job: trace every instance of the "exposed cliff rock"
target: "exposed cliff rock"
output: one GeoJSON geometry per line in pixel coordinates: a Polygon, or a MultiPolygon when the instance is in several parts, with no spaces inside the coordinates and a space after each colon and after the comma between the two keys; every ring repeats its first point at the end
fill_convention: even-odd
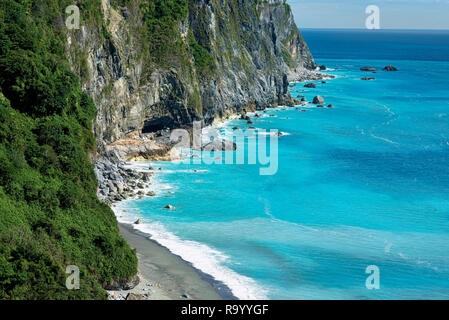
{"type": "Polygon", "coordinates": [[[118,1],[101,0],[102,22],[83,21],[80,30],[74,30],[68,33],[67,49],[73,68],[80,76],[83,82],[83,89],[94,98],[98,111],[95,127],[99,155],[115,155],[122,160],[153,150],[154,144],[145,141],[148,148],[134,143],[122,144],[121,140],[151,140],[160,130],[181,127],[189,127],[194,120],[202,120],[207,124],[235,113],[292,103],[288,88],[289,80],[321,77],[311,71],[317,67],[309,50],[296,26],[290,9],[284,0],[179,0],[178,3],[186,3],[188,14],[177,22],[176,32],[169,37],[177,47],[176,52],[167,51],[161,61],[152,58],[151,44],[145,36],[148,32],[143,9],[148,0],[118,1]],[[197,60],[203,53],[211,60],[205,64],[197,60]]]}

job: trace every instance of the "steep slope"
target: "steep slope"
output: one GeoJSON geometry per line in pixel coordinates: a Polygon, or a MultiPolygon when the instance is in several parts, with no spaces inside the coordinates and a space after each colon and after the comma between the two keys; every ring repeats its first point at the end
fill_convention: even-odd
{"type": "Polygon", "coordinates": [[[76,75],[71,72],[65,53],[66,38],[61,16],[68,1],[26,1],[0,0],[0,299],[104,299],[108,296],[102,287],[118,280],[133,277],[137,271],[137,260],[135,254],[119,234],[117,222],[110,208],[96,197],[97,182],[88,154],[96,153],[92,124],[96,114],[95,106],[87,94],[83,93],[76,75]],[[67,290],[66,285],[66,267],[70,265],[78,266],[80,273],[80,290],[67,290]]]}
{"type": "Polygon", "coordinates": [[[110,190],[124,187],[108,183],[112,176],[127,182],[134,173],[125,173],[118,161],[137,157],[146,158],[164,154],[167,150],[158,137],[167,129],[182,127],[189,128],[196,119],[208,124],[229,115],[293,102],[287,89],[289,80],[321,77],[312,71],[316,65],[294,22],[289,6],[280,0],[26,0],[0,0],[0,298],[61,299],[106,298],[104,286],[133,278],[137,271],[135,254],[118,233],[117,221],[109,207],[97,199],[97,190],[103,200],[107,198],[110,190]],[[67,290],[65,286],[66,265],[77,265],[82,273],[80,290],[67,290]],[[67,30],[65,8],[74,2],[80,8],[81,29],[67,30]],[[93,163],[100,183],[100,189],[95,178],[93,163]]]}
{"type": "MultiPolygon", "coordinates": [[[[282,0],[133,0],[102,0],[101,9],[104,15],[102,24],[83,23],[81,29],[69,32],[68,49],[74,70],[78,72],[83,80],[83,88],[93,97],[98,109],[95,131],[99,148],[104,153],[109,150],[116,151],[113,143],[125,139],[151,139],[153,133],[165,129],[191,126],[193,120],[202,120],[207,124],[235,113],[292,103],[288,88],[288,80],[319,76],[307,70],[316,69],[316,64],[296,26],[289,6],[282,0]]],[[[120,158],[131,158],[135,155],[145,156],[144,152],[129,147],[118,154],[120,158]]],[[[150,153],[155,147],[150,145],[146,150],[150,153]]]]}

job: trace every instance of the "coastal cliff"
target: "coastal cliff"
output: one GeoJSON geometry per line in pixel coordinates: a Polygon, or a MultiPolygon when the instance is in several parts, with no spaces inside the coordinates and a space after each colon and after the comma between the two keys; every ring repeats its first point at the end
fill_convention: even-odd
{"type": "Polygon", "coordinates": [[[289,105],[293,103],[288,90],[289,80],[302,80],[318,76],[311,71],[317,67],[309,50],[296,26],[289,6],[282,0],[187,0],[153,1],[101,0],[102,20],[83,21],[80,30],[68,31],[67,50],[73,69],[82,78],[82,88],[94,99],[98,112],[94,127],[99,157],[106,155],[109,159],[126,160],[137,158],[149,159],[164,149],[154,141],[155,134],[166,129],[191,127],[193,121],[202,121],[206,125],[234,114],[280,105],[289,105]],[[164,2],[164,9],[158,8],[164,2]]]}
{"type": "Polygon", "coordinates": [[[123,160],[164,158],[169,146],[164,139],[169,128],[189,128],[196,119],[208,125],[232,115],[284,104],[295,104],[288,91],[289,81],[319,78],[314,61],[294,22],[289,6],[284,1],[274,0],[84,0],[74,1],[80,10],[80,29],[68,29],[64,22],[67,16],[65,9],[74,2],[67,0],[46,0],[34,1],[0,0],[0,287],[0,299],[103,299],[107,297],[105,290],[133,286],[137,281],[137,256],[120,235],[116,218],[107,203],[138,195],[143,196],[152,174],[135,172],[124,167],[123,160]],[[80,290],[68,290],[65,283],[67,266],[74,266],[80,271],[80,290]]]}

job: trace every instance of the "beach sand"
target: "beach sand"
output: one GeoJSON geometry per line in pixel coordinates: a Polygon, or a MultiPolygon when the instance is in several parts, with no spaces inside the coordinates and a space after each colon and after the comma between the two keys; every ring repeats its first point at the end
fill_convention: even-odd
{"type": "Polygon", "coordinates": [[[235,299],[229,289],[221,283],[213,281],[211,277],[201,272],[179,257],[149,238],[145,235],[135,230],[132,225],[120,223],[119,228],[122,235],[132,248],[136,249],[138,260],[138,275],[140,279],[140,284],[133,289],[126,291],[109,291],[110,299],[115,299],[120,300],[125,299],[130,292],[144,297],[148,300],[206,300],[235,299]]]}

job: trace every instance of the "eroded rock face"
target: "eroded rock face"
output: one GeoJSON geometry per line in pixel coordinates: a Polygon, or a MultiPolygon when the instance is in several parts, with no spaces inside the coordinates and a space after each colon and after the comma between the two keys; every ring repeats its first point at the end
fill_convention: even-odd
{"type": "MultiPolygon", "coordinates": [[[[92,155],[99,184],[98,194],[103,201],[112,202],[135,196],[134,177],[124,169],[122,162],[136,160],[169,160],[168,152],[170,148],[169,130],[178,128],[191,129],[193,121],[202,121],[202,125],[211,125],[215,120],[226,118],[231,115],[249,112],[279,105],[294,105],[299,102],[292,99],[288,89],[289,81],[319,80],[324,76],[315,71],[318,67],[294,22],[293,15],[284,0],[255,1],[203,0],[188,0],[189,16],[178,24],[176,38],[182,41],[189,47],[188,35],[192,33],[197,43],[207,49],[213,60],[213,68],[206,77],[195,66],[191,50],[185,52],[187,58],[184,62],[167,65],[155,64],[145,50],[145,40],[139,30],[145,28],[141,6],[143,0],[127,1],[125,7],[112,7],[109,0],[101,0],[102,21],[83,20],[80,30],[69,30],[67,34],[67,53],[73,71],[80,76],[82,87],[93,99],[97,107],[97,116],[94,127],[97,144],[97,153],[92,155]]],[[[225,145],[225,150],[235,148],[230,145],[225,145]]],[[[220,146],[210,145],[214,149],[220,146]]]]}
{"type": "MultiPolygon", "coordinates": [[[[200,77],[192,64],[191,73],[187,74],[185,66],[148,66],[148,57],[143,54],[142,40],[137,30],[143,23],[140,8],[141,0],[131,1],[124,7],[112,7],[109,0],[102,0],[103,25],[86,22],[79,31],[68,32],[67,51],[72,63],[73,70],[79,74],[82,81],[83,88],[95,101],[98,111],[95,128],[99,154],[103,155],[113,143],[127,139],[127,135],[136,133],[139,137],[166,129],[190,127],[194,120],[203,120],[206,125],[218,118],[224,118],[231,114],[238,113],[244,108],[249,111],[282,104],[292,104],[288,88],[289,80],[300,80],[322,76],[313,72],[317,67],[309,50],[294,22],[292,13],[282,0],[271,0],[263,3],[255,0],[238,2],[213,0],[189,0],[189,14],[187,19],[179,23],[179,38],[184,39],[189,32],[193,33],[197,42],[207,47],[214,60],[215,71],[209,77],[200,77]],[[103,36],[106,29],[109,36],[103,36]]],[[[120,151],[116,154],[122,161],[126,155],[120,151]]]]}
{"type": "Polygon", "coordinates": [[[377,69],[373,67],[361,67],[360,70],[363,71],[377,71],[377,69]]]}
{"type": "Polygon", "coordinates": [[[203,146],[202,150],[205,151],[234,151],[237,149],[237,145],[232,141],[224,139],[223,140],[219,140],[211,142],[203,146]]]}

